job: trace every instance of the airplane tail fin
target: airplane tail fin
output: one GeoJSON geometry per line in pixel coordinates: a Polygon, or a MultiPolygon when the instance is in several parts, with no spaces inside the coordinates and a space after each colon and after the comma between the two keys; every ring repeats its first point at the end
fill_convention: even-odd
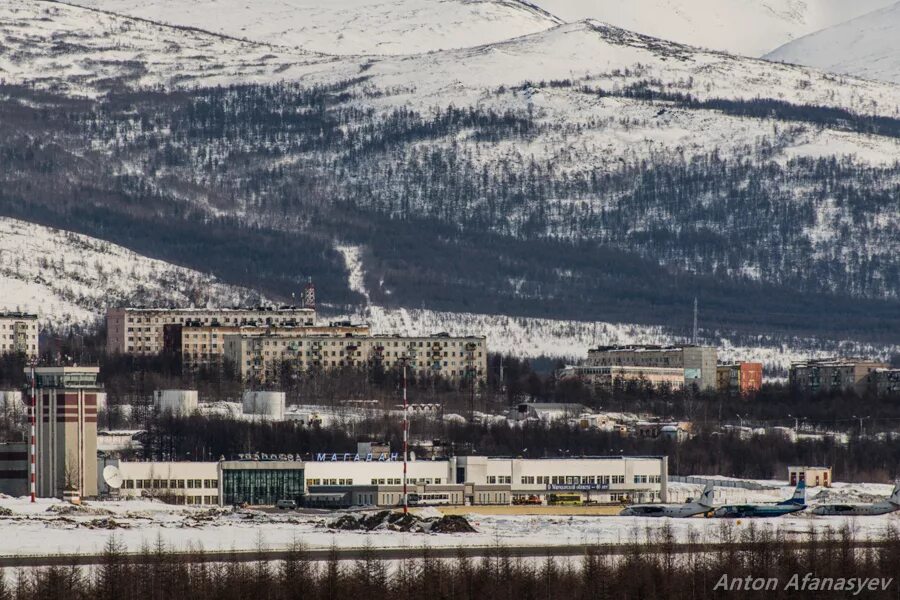
{"type": "Polygon", "coordinates": [[[709,482],[705,487],[703,492],[697,502],[699,505],[707,507],[712,507],[714,504],[714,486],[709,482]]]}
{"type": "Polygon", "coordinates": [[[893,504],[900,506],[900,481],[895,482],[895,486],[889,499],[889,501],[893,504]]]}
{"type": "Polygon", "coordinates": [[[800,481],[796,487],[793,495],[790,499],[777,503],[780,505],[806,505],[806,485],[804,481],[800,481]]]}

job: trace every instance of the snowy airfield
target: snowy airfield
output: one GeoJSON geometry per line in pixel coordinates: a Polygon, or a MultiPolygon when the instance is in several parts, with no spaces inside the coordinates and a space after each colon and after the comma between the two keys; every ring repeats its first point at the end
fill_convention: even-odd
{"type": "MultiPolygon", "coordinates": [[[[823,532],[828,528],[838,530],[848,524],[855,539],[879,539],[889,527],[900,527],[900,513],[874,517],[819,517],[806,512],[779,518],[734,520],[696,518],[684,519],[589,516],[481,515],[474,510],[467,516],[478,533],[442,535],[385,531],[370,532],[332,531],[325,526],[340,513],[307,514],[295,512],[233,511],[219,508],[174,506],[151,500],[89,502],[76,510],[58,500],[42,499],[32,505],[27,498],[1,497],[0,506],[12,512],[0,518],[0,556],[100,553],[111,537],[132,552],[161,542],[173,550],[281,550],[298,543],[309,549],[348,548],[396,548],[478,546],[505,546],[516,547],[549,545],[616,544],[643,541],[665,523],[679,541],[720,542],[723,527],[734,527],[733,534],[750,525],[800,539],[812,529],[823,532]],[[108,528],[111,519],[117,527],[108,528]]],[[[887,497],[892,486],[879,484],[836,484],[831,490],[813,489],[808,496],[811,505],[827,502],[868,502],[887,497]]],[[[777,501],[789,496],[792,489],[781,482],[762,482],[776,485],[763,491],[716,487],[716,503],[777,501]]],[[[699,495],[699,485],[671,483],[675,493],[699,495]]],[[[424,507],[421,512],[433,514],[437,509],[424,507]]]]}

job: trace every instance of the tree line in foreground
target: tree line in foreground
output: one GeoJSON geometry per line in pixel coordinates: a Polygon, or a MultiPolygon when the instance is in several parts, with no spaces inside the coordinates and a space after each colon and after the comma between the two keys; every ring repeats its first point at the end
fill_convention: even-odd
{"type": "Polygon", "coordinates": [[[340,561],[335,550],[326,561],[313,561],[301,546],[289,550],[283,559],[242,563],[212,560],[201,551],[186,554],[173,552],[160,542],[131,555],[112,537],[97,568],[57,566],[7,573],[0,586],[0,600],[44,600],[89,598],[99,600],[162,600],[188,598],[199,600],[341,600],[349,598],[460,600],[491,598],[496,600],[617,599],[658,599],[755,598],[764,590],[767,598],[848,597],[865,582],[874,582],[856,598],[896,598],[900,568],[900,539],[896,528],[888,528],[876,539],[861,544],[848,528],[793,535],[751,525],[742,527],[723,524],[715,543],[709,544],[692,535],[679,540],[669,525],[634,533],[634,538],[611,553],[607,547],[588,548],[583,556],[575,558],[520,558],[513,550],[498,546],[484,558],[469,558],[460,550],[456,558],[439,558],[424,544],[417,559],[382,560],[370,544],[356,561],[340,561]],[[761,581],[765,590],[742,588],[761,581]]]}

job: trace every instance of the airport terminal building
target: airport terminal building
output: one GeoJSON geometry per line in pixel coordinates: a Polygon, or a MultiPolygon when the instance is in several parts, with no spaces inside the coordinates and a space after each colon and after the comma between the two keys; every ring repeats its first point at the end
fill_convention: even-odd
{"type": "MultiPolygon", "coordinates": [[[[623,501],[638,502],[665,502],[667,494],[667,457],[631,457],[627,456],[539,459],[463,456],[440,460],[420,460],[408,462],[408,491],[416,501],[439,504],[478,505],[526,503],[552,504],[559,497],[578,498],[578,502],[614,503],[623,501]]],[[[289,455],[251,455],[218,463],[219,504],[273,505],[279,500],[292,500],[307,506],[336,507],[363,506],[396,506],[402,503],[402,462],[396,454],[354,454],[318,453],[310,460],[301,460],[289,455]]]]}

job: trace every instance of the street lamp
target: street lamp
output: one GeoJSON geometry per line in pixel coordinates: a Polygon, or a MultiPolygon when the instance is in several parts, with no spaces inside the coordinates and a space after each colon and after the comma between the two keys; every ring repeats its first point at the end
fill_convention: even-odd
{"type": "Polygon", "coordinates": [[[852,418],[857,419],[859,420],[860,436],[861,437],[863,437],[864,433],[863,425],[863,421],[872,417],[870,416],[865,416],[865,417],[853,415],[852,418]]]}
{"type": "Polygon", "coordinates": [[[738,417],[740,425],[740,427],[742,430],[744,426],[743,423],[743,417],[739,413],[735,415],[738,417]]]}
{"type": "Polygon", "coordinates": [[[798,431],[799,427],[799,423],[800,417],[794,416],[788,413],[787,417],[789,418],[793,418],[795,424],[794,429],[795,433],[798,431]]]}

